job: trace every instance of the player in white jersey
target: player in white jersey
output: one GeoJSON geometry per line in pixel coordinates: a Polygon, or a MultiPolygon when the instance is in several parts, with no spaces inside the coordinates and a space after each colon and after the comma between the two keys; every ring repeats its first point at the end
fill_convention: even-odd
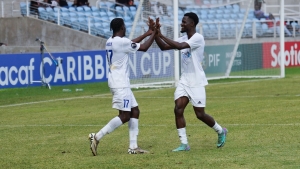
{"type": "Polygon", "coordinates": [[[201,64],[204,58],[203,52],[204,52],[205,41],[202,35],[196,32],[196,25],[198,24],[199,20],[198,16],[195,13],[191,12],[185,14],[182,20],[181,27],[181,33],[187,32],[186,34],[175,41],[168,38],[162,35],[159,29],[159,23],[155,24],[157,25],[158,32],[155,40],[161,50],[165,50],[174,49],[180,50],[181,54],[181,71],[182,69],[181,77],[174,93],[175,107],[174,109],[176,125],[180,139],[181,145],[172,151],[186,151],[190,150],[186,134],[186,124],[184,116],[184,109],[190,101],[193,106],[194,111],[198,119],[214,129],[218,133],[218,137],[217,148],[222,147],[225,143],[226,139],[227,129],[222,127],[209,115],[205,113],[206,98],[205,87],[208,84],[205,73],[203,69],[201,64]]]}
{"type": "Polygon", "coordinates": [[[138,121],[140,112],[138,106],[138,104],[130,88],[129,71],[129,53],[134,53],[137,51],[147,51],[153,42],[155,38],[156,31],[155,24],[153,20],[149,18],[149,29],[146,33],[135,39],[131,40],[125,37],[126,28],[124,22],[122,18],[116,18],[111,21],[110,26],[111,30],[113,30],[113,35],[107,40],[106,45],[106,49],[107,61],[109,66],[108,79],[108,84],[110,88],[111,92],[113,96],[112,103],[112,107],[119,110],[119,115],[110,120],[107,125],[102,128],[98,133],[90,133],[89,138],[91,143],[90,147],[93,154],[95,157],[97,154],[97,147],[99,142],[105,135],[110,133],[123,124],[128,122],[130,144],[129,145],[128,154],[133,154],[145,153],[149,152],[138,147],[137,141],[138,131],[138,121]],[[151,36],[142,44],[138,43],[148,36],[151,36]]]}

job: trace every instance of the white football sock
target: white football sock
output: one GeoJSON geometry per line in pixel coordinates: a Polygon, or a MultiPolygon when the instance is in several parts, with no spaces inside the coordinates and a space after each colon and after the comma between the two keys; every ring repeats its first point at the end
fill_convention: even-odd
{"type": "Polygon", "coordinates": [[[129,123],[128,121],[129,134],[129,138],[130,142],[129,147],[130,149],[134,149],[138,147],[137,141],[138,131],[139,133],[138,126],[138,119],[134,118],[130,118],[129,123]]]}
{"type": "Polygon", "coordinates": [[[123,124],[121,120],[117,115],[116,117],[109,121],[107,125],[102,128],[98,133],[97,132],[95,137],[97,141],[98,140],[102,139],[103,136],[112,132],[117,128],[123,124]]]}
{"type": "Polygon", "coordinates": [[[179,128],[181,129],[176,129],[178,130],[178,134],[181,142],[183,144],[188,144],[186,133],[186,128],[179,128]]]}
{"type": "Polygon", "coordinates": [[[215,124],[212,128],[219,134],[221,134],[223,130],[221,126],[216,122],[215,123],[215,124]]]}

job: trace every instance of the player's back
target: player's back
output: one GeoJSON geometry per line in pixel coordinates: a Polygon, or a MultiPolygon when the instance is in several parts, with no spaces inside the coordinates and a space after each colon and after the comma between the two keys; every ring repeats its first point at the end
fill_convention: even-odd
{"type": "Polygon", "coordinates": [[[111,37],[107,40],[106,45],[106,49],[107,61],[109,66],[108,79],[108,83],[110,88],[117,88],[130,87],[129,76],[129,70],[128,65],[129,59],[128,52],[129,54],[130,50],[128,50],[128,46],[130,46],[131,42],[128,38],[122,38],[117,36],[115,37],[111,37]]]}

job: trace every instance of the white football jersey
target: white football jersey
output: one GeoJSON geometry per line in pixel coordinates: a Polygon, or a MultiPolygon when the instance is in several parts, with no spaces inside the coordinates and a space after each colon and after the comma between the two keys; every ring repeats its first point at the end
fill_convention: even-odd
{"type": "Polygon", "coordinates": [[[107,40],[106,45],[106,50],[107,62],[109,66],[108,79],[108,84],[110,88],[123,88],[130,87],[130,82],[129,78],[130,74],[129,69],[129,55],[128,55],[130,52],[135,53],[140,47],[140,43],[136,43],[125,37],[122,38],[117,36],[113,38],[111,37],[107,40]]]}
{"type": "Polygon", "coordinates": [[[188,48],[180,50],[181,54],[181,77],[179,82],[187,86],[192,87],[204,86],[208,84],[208,82],[204,71],[202,66],[202,62],[204,58],[204,54],[203,56],[205,43],[203,36],[199,33],[195,33],[189,40],[187,35],[181,37],[177,39],[177,42],[185,42],[189,44],[190,48],[188,48]]]}

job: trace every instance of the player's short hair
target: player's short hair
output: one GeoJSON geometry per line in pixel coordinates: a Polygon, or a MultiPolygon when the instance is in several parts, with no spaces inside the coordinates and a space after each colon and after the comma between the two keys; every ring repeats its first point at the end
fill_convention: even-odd
{"type": "Polygon", "coordinates": [[[110,26],[110,30],[113,30],[111,31],[116,32],[120,30],[122,26],[123,24],[124,26],[124,20],[121,18],[115,18],[111,21],[110,26]]]}
{"type": "Polygon", "coordinates": [[[190,13],[185,13],[184,16],[188,16],[190,18],[194,21],[195,26],[198,24],[199,20],[198,16],[196,16],[198,15],[192,12],[188,12],[190,13]]]}

